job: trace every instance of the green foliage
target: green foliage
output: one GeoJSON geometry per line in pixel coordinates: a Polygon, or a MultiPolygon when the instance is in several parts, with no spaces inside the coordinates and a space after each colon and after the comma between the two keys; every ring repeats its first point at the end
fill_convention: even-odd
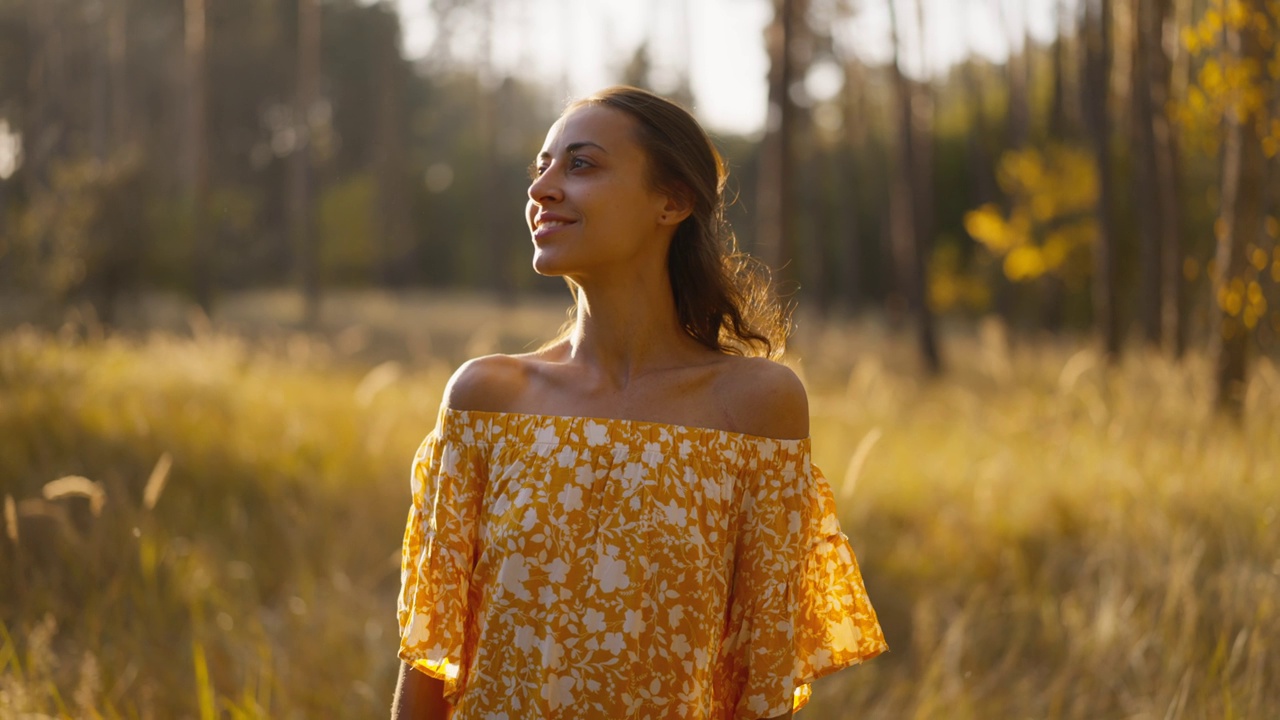
{"type": "Polygon", "coordinates": [[[374,246],[377,230],[374,223],[375,201],[373,178],[366,174],[358,174],[327,187],[319,202],[320,262],[322,278],[327,282],[347,285],[368,283],[373,279],[376,254],[374,246]]]}
{"type": "Polygon", "coordinates": [[[139,157],[133,153],[122,153],[106,161],[84,158],[61,161],[53,165],[48,186],[38,187],[33,193],[13,232],[7,237],[8,251],[15,257],[19,270],[18,277],[28,288],[58,302],[90,291],[107,292],[133,281],[141,247],[147,239],[144,184],[139,157]]]}

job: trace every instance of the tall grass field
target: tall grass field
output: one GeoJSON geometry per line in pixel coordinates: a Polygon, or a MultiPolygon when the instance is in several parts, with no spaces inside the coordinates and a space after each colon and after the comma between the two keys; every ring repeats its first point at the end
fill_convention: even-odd
{"type": "MultiPolygon", "coordinates": [[[[394,613],[410,458],[433,422],[443,386],[456,365],[471,354],[528,349],[565,318],[559,303],[501,307],[481,298],[356,295],[329,298],[322,329],[305,333],[286,321],[301,311],[290,295],[262,294],[228,299],[211,322],[172,303],[137,309],[134,322],[109,332],[78,313],[43,329],[8,321],[0,337],[0,718],[386,718],[397,665],[394,613]]],[[[821,680],[801,718],[1123,719],[1280,718],[1280,371],[1268,358],[1255,359],[1242,425],[1213,415],[1208,361],[1197,355],[1176,363],[1137,348],[1111,367],[1081,341],[1008,339],[996,324],[946,334],[949,373],[935,381],[918,374],[908,337],[874,321],[842,323],[802,319],[788,360],[809,386],[815,458],[830,479],[892,651],[885,656],[821,680]]]]}

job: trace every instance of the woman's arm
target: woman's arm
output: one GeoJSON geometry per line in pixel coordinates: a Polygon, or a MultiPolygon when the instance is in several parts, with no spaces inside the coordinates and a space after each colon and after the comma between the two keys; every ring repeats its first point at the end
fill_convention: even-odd
{"type": "Polygon", "coordinates": [[[408,664],[402,663],[392,704],[392,720],[449,720],[452,714],[452,706],[443,698],[444,682],[413,669],[408,664]]]}

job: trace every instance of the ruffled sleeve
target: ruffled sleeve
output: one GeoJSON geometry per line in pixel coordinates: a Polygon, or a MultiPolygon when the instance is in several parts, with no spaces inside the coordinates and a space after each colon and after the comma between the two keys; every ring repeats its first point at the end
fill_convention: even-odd
{"type": "Polygon", "coordinates": [[[748,475],[743,478],[743,501],[727,627],[721,658],[729,686],[723,689],[732,701],[734,720],[750,720],[777,716],[807,703],[810,694],[808,684],[817,678],[875,656],[887,649],[876,615],[868,599],[856,558],[838,523],[833,495],[826,480],[811,462],[808,441],[763,441],[746,463],[748,475]]]}
{"type": "Polygon", "coordinates": [[[421,672],[445,681],[445,699],[456,700],[465,684],[465,671],[472,648],[467,629],[480,508],[488,468],[469,429],[464,432],[448,412],[442,412],[435,428],[418,449],[411,468],[412,502],[403,541],[401,567],[401,590],[397,605],[400,634],[399,657],[421,672]]]}

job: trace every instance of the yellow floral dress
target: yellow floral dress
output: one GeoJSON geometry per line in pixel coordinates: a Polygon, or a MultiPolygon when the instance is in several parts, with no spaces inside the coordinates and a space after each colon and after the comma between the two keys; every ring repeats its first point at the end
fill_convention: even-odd
{"type": "Polygon", "coordinates": [[[776,440],[724,431],[636,421],[444,410],[414,459],[411,507],[404,540],[398,616],[401,634],[400,657],[417,669],[445,681],[445,695],[455,706],[454,720],[523,720],[530,718],[743,720],[778,715],[807,702],[811,680],[879,654],[887,647],[848,541],[839,529],[830,487],[811,463],[809,440],[776,440]]]}

